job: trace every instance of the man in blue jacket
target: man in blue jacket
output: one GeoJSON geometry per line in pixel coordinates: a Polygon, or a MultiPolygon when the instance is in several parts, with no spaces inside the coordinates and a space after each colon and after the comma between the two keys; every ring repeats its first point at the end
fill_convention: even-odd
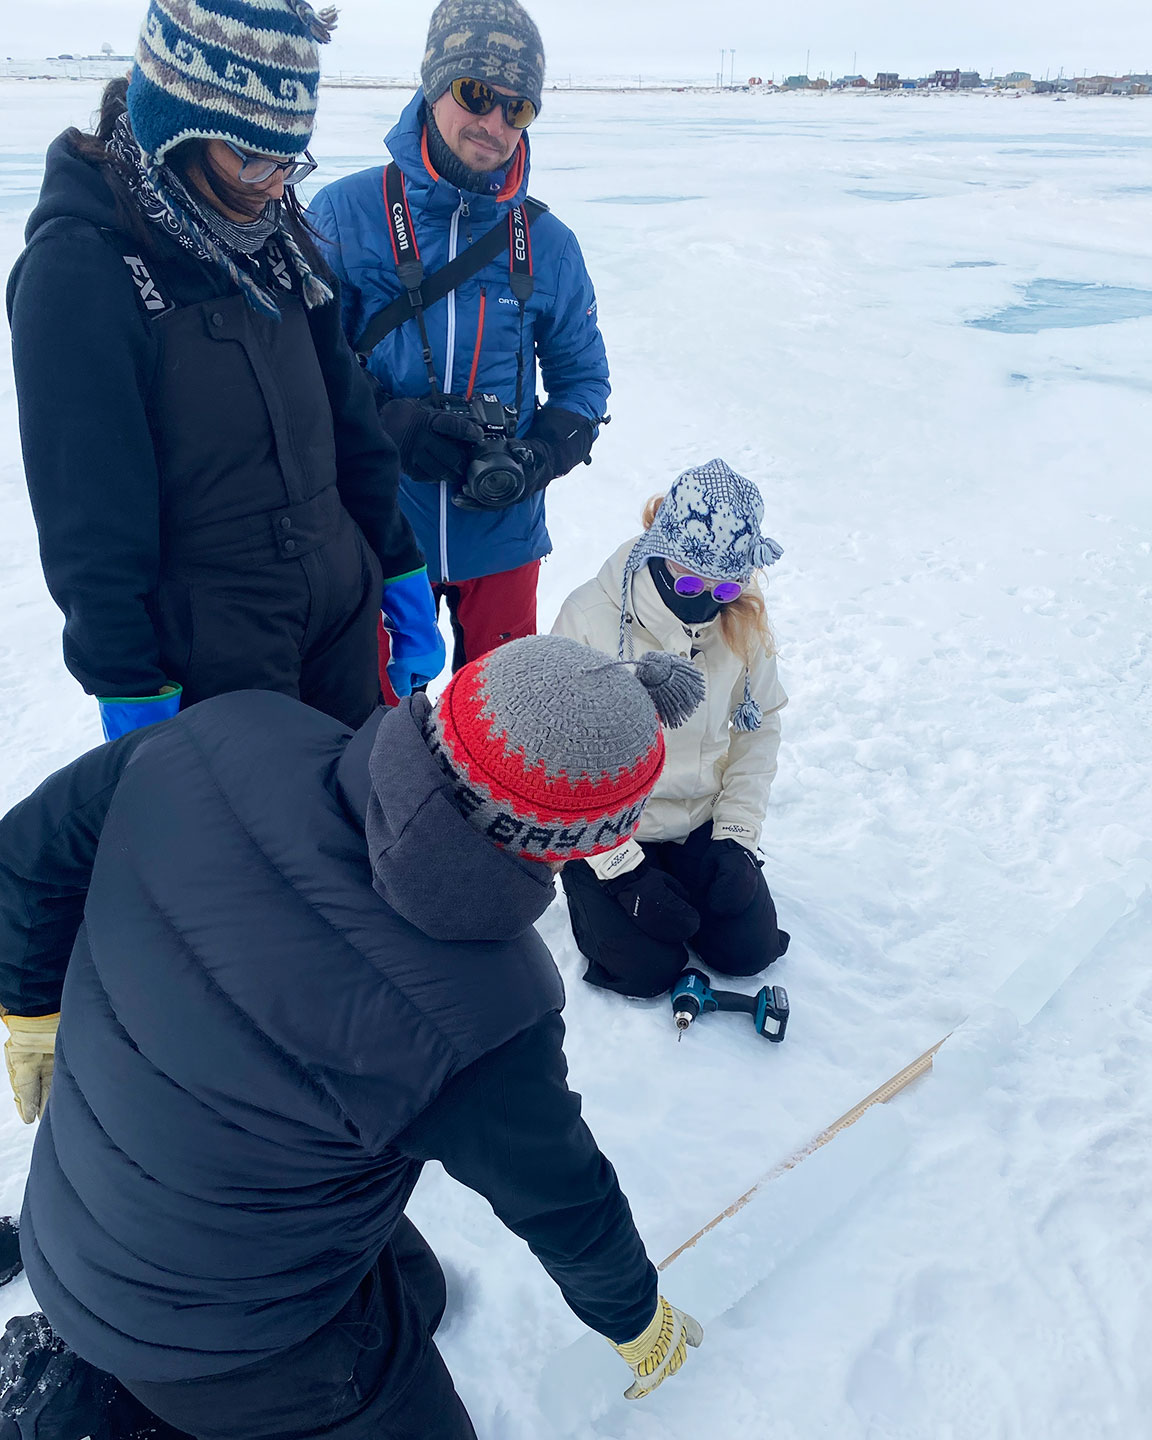
{"type": "Polygon", "coordinates": [[[545,61],[538,29],[516,0],[443,0],[431,18],[421,87],[386,140],[397,170],[378,166],[338,181],[319,193],[309,212],[342,285],[343,329],[354,345],[372,320],[407,291],[396,266],[405,256],[410,222],[426,281],[499,226],[509,238],[498,255],[417,316],[412,312],[371,349],[367,366],[381,386],[381,419],[402,454],[401,502],[427,558],[433,588],[449,605],[455,637],[454,668],[508,640],[535,632],[538,561],[552,549],[545,521],[545,486],[588,458],[609,394],[607,359],[596,321],[596,298],[574,235],[551,213],[540,214],[519,242],[507,217],[522,217],[529,176],[528,125],[540,110],[545,61]],[[524,484],[494,498],[476,497],[466,478],[482,430],[475,420],[440,409],[439,395],[468,397],[491,395],[516,410],[515,431],[524,484]],[[536,362],[548,403],[536,406],[536,362]]]}
{"type": "MultiPolygon", "coordinates": [[[[444,1276],[404,1212],[424,1162],[436,1158],[529,1245],[579,1317],[613,1342],[636,1376],[628,1395],[639,1399],[677,1369],[701,1328],[663,1299],[620,1187],[566,1084],[562,982],[534,923],[553,900],[553,870],[568,858],[603,852],[633,832],[665,760],[662,726],[690,715],[703,687],[689,662],[659,654],[629,667],[565,638],[532,636],[459,671],[434,709],[418,694],[355,731],[284,695],[249,690],[218,697],[80,757],[0,821],[0,988],[8,1068],[22,1118],[40,1119],[21,1223],[22,1254],[37,1298],[59,1339],[184,1435],[217,1440],[475,1440],[432,1337],[445,1305],[444,1276]]],[[[103,1431],[76,1413],[70,1425],[18,1433],[70,1436],[103,1431]]],[[[7,1417],[7,1385],[0,1385],[0,1435],[7,1417]]]]}

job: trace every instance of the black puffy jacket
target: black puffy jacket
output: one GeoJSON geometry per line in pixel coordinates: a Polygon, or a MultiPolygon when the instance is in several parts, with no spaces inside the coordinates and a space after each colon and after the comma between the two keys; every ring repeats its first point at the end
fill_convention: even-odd
{"type": "Polygon", "coordinates": [[[498,851],[458,815],[416,723],[427,702],[421,695],[354,733],[286,696],[249,691],[218,698],[81,757],[0,820],[0,1003],[16,1014],[62,1009],[52,1094],[34,1149],[21,1230],[25,1263],[38,1300],[55,1330],[88,1361],[126,1378],[163,1381],[220,1373],[302,1341],[341,1308],[386,1243],[427,1157],[488,1197],[499,1216],[531,1245],[579,1316],[617,1341],[633,1338],[655,1310],[655,1279],[611,1167],[598,1150],[564,1081],[561,979],[532,925],[552,898],[551,873],[498,851]],[[363,826],[372,785],[391,836],[370,859],[363,826]],[[373,744],[388,763],[367,770],[373,744]]]}
{"type": "MultiPolygon", "coordinates": [[[[89,693],[109,697],[154,695],[167,680],[184,684],[186,702],[241,687],[279,689],[318,704],[328,697],[308,694],[308,659],[323,653],[362,605],[379,611],[379,582],[419,569],[424,560],[397,502],[399,457],[379,426],[371,388],[341,333],[338,302],[305,309],[298,280],[274,237],[254,263],[281,307],[281,321],[256,313],[220,267],[200,261],[150,224],[146,248],[127,228],[105,169],[76,154],[65,133],[49,149],[40,200],[26,227],[27,245],[9,278],[8,299],[24,461],[48,587],[65,614],[64,655],[69,669],[89,693]],[[292,683],[298,651],[304,660],[302,684],[292,683]]],[[[375,674],[374,619],[369,619],[363,662],[375,674]]],[[[329,709],[348,720],[347,703],[329,709]]]]}

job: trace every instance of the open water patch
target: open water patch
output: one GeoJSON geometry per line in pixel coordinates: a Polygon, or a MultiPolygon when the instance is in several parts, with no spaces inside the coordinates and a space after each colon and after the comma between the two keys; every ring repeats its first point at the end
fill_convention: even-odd
{"type": "Polygon", "coordinates": [[[954,270],[992,268],[999,268],[1001,262],[997,262],[989,260],[960,260],[951,263],[949,268],[954,270]]]}
{"type": "Polygon", "coordinates": [[[970,326],[1001,333],[1018,334],[1033,334],[1052,329],[1090,327],[1152,316],[1152,290],[1038,278],[1024,287],[1024,300],[988,316],[968,320],[970,326]]]}
{"type": "Polygon", "coordinates": [[[699,195],[617,195],[619,196],[595,197],[591,203],[631,205],[659,205],[674,204],[697,200],[705,198],[699,195]]]}

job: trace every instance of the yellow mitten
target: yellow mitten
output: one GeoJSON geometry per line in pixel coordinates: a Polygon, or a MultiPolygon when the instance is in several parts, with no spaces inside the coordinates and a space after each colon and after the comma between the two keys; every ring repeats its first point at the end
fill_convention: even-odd
{"type": "Polygon", "coordinates": [[[661,1296],[653,1319],[641,1334],[632,1341],[613,1346],[632,1369],[636,1379],[625,1393],[626,1399],[638,1399],[647,1395],[681,1367],[686,1357],[686,1346],[699,1347],[703,1339],[703,1329],[693,1317],[677,1309],[661,1296]]]}
{"type": "Polygon", "coordinates": [[[56,1035],[60,1017],[59,1013],[37,1017],[25,1017],[4,1013],[3,1019],[11,1035],[4,1047],[8,1073],[18,1111],[24,1123],[30,1124],[42,1114],[47,1103],[53,1072],[56,1035]]]}

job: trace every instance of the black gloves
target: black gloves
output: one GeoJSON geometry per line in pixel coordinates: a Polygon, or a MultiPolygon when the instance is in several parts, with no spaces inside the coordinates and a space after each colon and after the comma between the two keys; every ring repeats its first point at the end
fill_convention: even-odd
{"type": "Polygon", "coordinates": [[[413,480],[425,483],[460,482],[464,479],[474,447],[484,436],[482,426],[468,417],[444,412],[414,398],[402,397],[387,400],[379,410],[382,426],[399,450],[402,471],[413,480]]]}
{"type": "Polygon", "coordinates": [[[760,878],[759,871],[761,863],[749,849],[733,839],[712,839],[709,844],[702,868],[708,907],[715,915],[727,917],[734,916],[746,910],[756,896],[760,878]]]}
{"type": "Polygon", "coordinates": [[[542,489],[552,480],[566,474],[588,457],[598,432],[597,426],[586,418],[552,405],[545,405],[536,412],[530,429],[518,445],[528,450],[531,458],[522,462],[529,481],[529,493],[542,489]]]}
{"type": "Polygon", "coordinates": [[[685,890],[677,880],[645,860],[636,869],[603,883],[605,888],[637,926],[653,939],[666,943],[686,942],[699,928],[700,916],[690,903],[685,890]]]}
{"type": "MultiPolygon", "coordinates": [[[[407,397],[384,400],[379,410],[382,426],[398,448],[402,470],[413,480],[424,483],[448,482],[462,486],[477,445],[486,438],[481,424],[469,417],[439,410],[425,400],[407,397]]],[[[524,487],[497,486],[490,495],[483,486],[474,493],[465,488],[452,497],[464,509],[498,509],[516,503],[537,492],[587,458],[598,429],[590,420],[553,406],[544,406],[536,412],[531,428],[523,438],[507,441],[507,450],[524,471],[524,487]]],[[[491,442],[497,450],[504,442],[491,442]]]]}

